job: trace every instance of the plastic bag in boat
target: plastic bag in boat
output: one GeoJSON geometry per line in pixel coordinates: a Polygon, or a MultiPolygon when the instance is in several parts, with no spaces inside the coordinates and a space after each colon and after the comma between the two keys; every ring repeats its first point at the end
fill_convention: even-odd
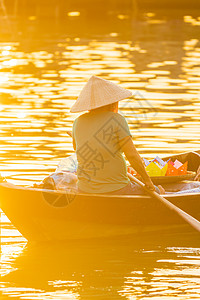
{"type": "Polygon", "coordinates": [[[200,182],[185,182],[187,183],[182,183],[182,187],[181,187],[180,191],[177,192],[177,194],[181,194],[196,193],[200,193],[200,182]]]}
{"type": "Polygon", "coordinates": [[[198,188],[197,188],[186,190],[180,191],[175,194],[183,194],[196,193],[200,193],[200,187],[198,188]]]}
{"type": "Polygon", "coordinates": [[[175,183],[164,185],[164,187],[166,190],[166,194],[176,193],[177,194],[181,194],[196,193],[200,193],[200,182],[194,181],[188,181],[183,182],[175,183]]]}
{"type": "Polygon", "coordinates": [[[76,185],[77,181],[77,177],[75,173],[76,173],[78,164],[76,154],[75,154],[63,159],[59,162],[57,167],[54,173],[51,174],[47,177],[38,185],[39,184],[34,184],[34,187],[47,189],[58,190],[64,190],[66,191],[71,189],[73,190],[77,190],[77,186],[76,185]]]}
{"type": "Polygon", "coordinates": [[[74,173],[70,172],[63,171],[59,171],[59,172],[52,173],[52,174],[43,180],[43,187],[44,189],[61,190],[65,190],[63,191],[70,190],[77,190],[77,184],[76,186],[77,181],[77,177],[74,173]]]}
{"type": "Polygon", "coordinates": [[[58,165],[55,172],[66,171],[72,173],[76,173],[77,171],[78,164],[77,159],[77,158],[76,154],[74,154],[66,158],[62,159],[61,160],[58,165]]]}

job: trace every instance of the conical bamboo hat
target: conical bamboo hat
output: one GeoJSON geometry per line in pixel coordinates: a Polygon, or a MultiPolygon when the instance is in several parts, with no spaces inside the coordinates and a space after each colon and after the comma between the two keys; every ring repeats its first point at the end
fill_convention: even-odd
{"type": "Polygon", "coordinates": [[[78,98],[75,103],[71,108],[71,112],[79,112],[86,111],[98,108],[107,105],[117,102],[131,96],[133,94],[128,90],[123,88],[109,81],[96,76],[92,76],[86,84],[82,90],[78,98]]]}

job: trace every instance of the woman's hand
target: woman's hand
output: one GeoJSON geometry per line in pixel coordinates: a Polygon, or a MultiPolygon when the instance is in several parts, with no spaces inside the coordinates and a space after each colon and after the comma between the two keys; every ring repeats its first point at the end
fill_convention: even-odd
{"type": "Polygon", "coordinates": [[[153,185],[152,180],[151,182],[151,178],[150,181],[146,182],[148,183],[144,182],[146,187],[150,190],[153,191],[155,191],[159,194],[165,194],[165,189],[160,185],[157,186],[157,187],[153,185]]]}
{"type": "Polygon", "coordinates": [[[146,188],[152,191],[156,191],[156,189],[151,179],[149,178],[145,180],[143,180],[144,185],[145,183],[146,188]]]}

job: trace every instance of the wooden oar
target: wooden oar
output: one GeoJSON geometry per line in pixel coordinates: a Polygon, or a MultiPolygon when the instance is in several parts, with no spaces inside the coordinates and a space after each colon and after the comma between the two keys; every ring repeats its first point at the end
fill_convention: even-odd
{"type": "MultiPolygon", "coordinates": [[[[140,186],[149,194],[154,198],[158,199],[160,201],[166,206],[170,209],[174,211],[183,219],[195,229],[199,232],[200,232],[200,222],[196,219],[179,208],[166,199],[162,196],[157,193],[146,188],[145,184],[143,183],[139,180],[129,173],[127,173],[130,180],[136,183],[140,186]]],[[[68,136],[72,136],[72,132],[71,131],[67,131],[68,136]]]]}
{"type": "Polygon", "coordinates": [[[145,184],[143,183],[139,180],[129,173],[128,172],[128,176],[130,180],[134,182],[140,186],[150,195],[154,198],[160,201],[166,206],[170,209],[176,212],[178,215],[199,232],[200,232],[200,222],[196,219],[173,204],[162,196],[157,193],[146,188],[145,184]]]}

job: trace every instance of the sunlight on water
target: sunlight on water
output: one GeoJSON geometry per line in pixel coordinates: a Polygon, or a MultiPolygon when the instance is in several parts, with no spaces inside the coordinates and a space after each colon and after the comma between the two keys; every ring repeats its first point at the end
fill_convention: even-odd
{"type": "MultiPolygon", "coordinates": [[[[63,11],[67,23],[63,26],[49,20],[42,26],[35,14],[30,15],[25,22],[19,25],[17,38],[0,42],[0,164],[1,175],[7,177],[8,182],[20,185],[30,185],[43,179],[56,169],[59,160],[73,153],[71,138],[67,134],[78,114],[71,114],[70,109],[90,75],[96,75],[112,81],[133,92],[133,97],[120,102],[120,113],[126,117],[138,151],[146,158],[193,150],[200,150],[200,46],[199,35],[200,17],[182,11],[182,16],[173,16],[165,12],[140,12],[137,20],[133,19],[132,14],[119,8],[116,12],[110,11],[110,15],[99,20],[96,15],[98,26],[93,26],[93,22],[87,15],[85,11],[77,7],[63,11]],[[52,31],[49,36],[49,25],[52,31]]],[[[130,300],[145,299],[198,299],[200,292],[200,250],[197,235],[170,236],[164,241],[161,236],[123,240],[80,243],[76,242],[63,245],[27,245],[26,239],[17,231],[4,214],[1,214],[1,266],[0,299],[97,299],[126,299],[130,300]]]]}
{"type": "Polygon", "coordinates": [[[199,270],[200,261],[198,258],[199,249],[194,249],[174,248],[170,250],[166,249],[167,253],[170,252],[177,253],[178,255],[177,259],[157,259],[157,265],[154,270],[148,274],[149,280],[144,275],[145,271],[143,272],[131,272],[132,276],[126,278],[126,282],[121,292],[120,290],[120,295],[124,296],[128,299],[139,299],[136,297],[140,296],[144,299],[174,299],[178,296],[178,299],[188,299],[184,297],[186,293],[195,299],[199,297],[198,296],[200,291],[199,284],[200,283],[199,270]],[[187,254],[190,253],[189,259],[187,261],[187,254]]]}
{"type": "MultiPolygon", "coordinates": [[[[54,160],[54,167],[59,160],[72,152],[71,139],[66,135],[66,130],[70,130],[75,116],[69,114],[69,110],[80,92],[84,84],[92,74],[101,76],[131,90],[135,99],[120,102],[120,110],[128,119],[136,144],[139,144],[138,150],[143,152],[147,156],[151,156],[146,145],[151,145],[155,152],[164,154],[168,152],[181,151],[184,144],[184,150],[199,149],[199,138],[198,129],[195,130],[194,124],[198,124],[199,104],[198,83],[186,80],[186,75],[191,69],[192,60],[187,61],[188,55],[195,57],[195,51],[191,52],[191,47],[195,46],[197,42],[189,43],[186,40],[185,45],[189,45],[189,53],[183,59],[183,74],[178,78],[170,77],[171,71],[166,68],[170,66],[176,66],[177,62],[167,60],[163,57],[163,62],[147,64],[147,70],[143,69],[140,73],[136,73],[137,63],[134,58],[135,52],[141,52],[129,43],[89,41],[85,44],[71,45],[66,42],[59,45],[59,52],[38,51],[29,53],[21,51],[19,45],[1,46],[2,53],[0,89],[1,93],[1,124],[2,138],[1,155],[6,158],[1,162],[2,172],[5,168],[6,161],[15,158],[22,169],[31,169],[33,160],[39,161],[38,166],[38,180],[42,179],[39,173],[44,167],[44,160],[49,160],[50,164],[48,171],[54,171],[51,165],[54,160]],[[169,135],[169,131],[171,136],[171,143],[168,139],[168,147],[161,144],[160,138],[169,135]],[[191,129],[185,137],[185,122],[191,129]],[[26,168],[22,162],[26,160],[26,168]],[[189,62],[191,68],[187,68],[189,62]],[[194,93],[189,93],[191,89],[194,93]]],[[[12,164],[14,173],[16,168],[12,164]]],[[[7,176],[6,172],[1,175],[7,176]]],[[[147,47],[146,51],[150,51],[147,47]]]]}

